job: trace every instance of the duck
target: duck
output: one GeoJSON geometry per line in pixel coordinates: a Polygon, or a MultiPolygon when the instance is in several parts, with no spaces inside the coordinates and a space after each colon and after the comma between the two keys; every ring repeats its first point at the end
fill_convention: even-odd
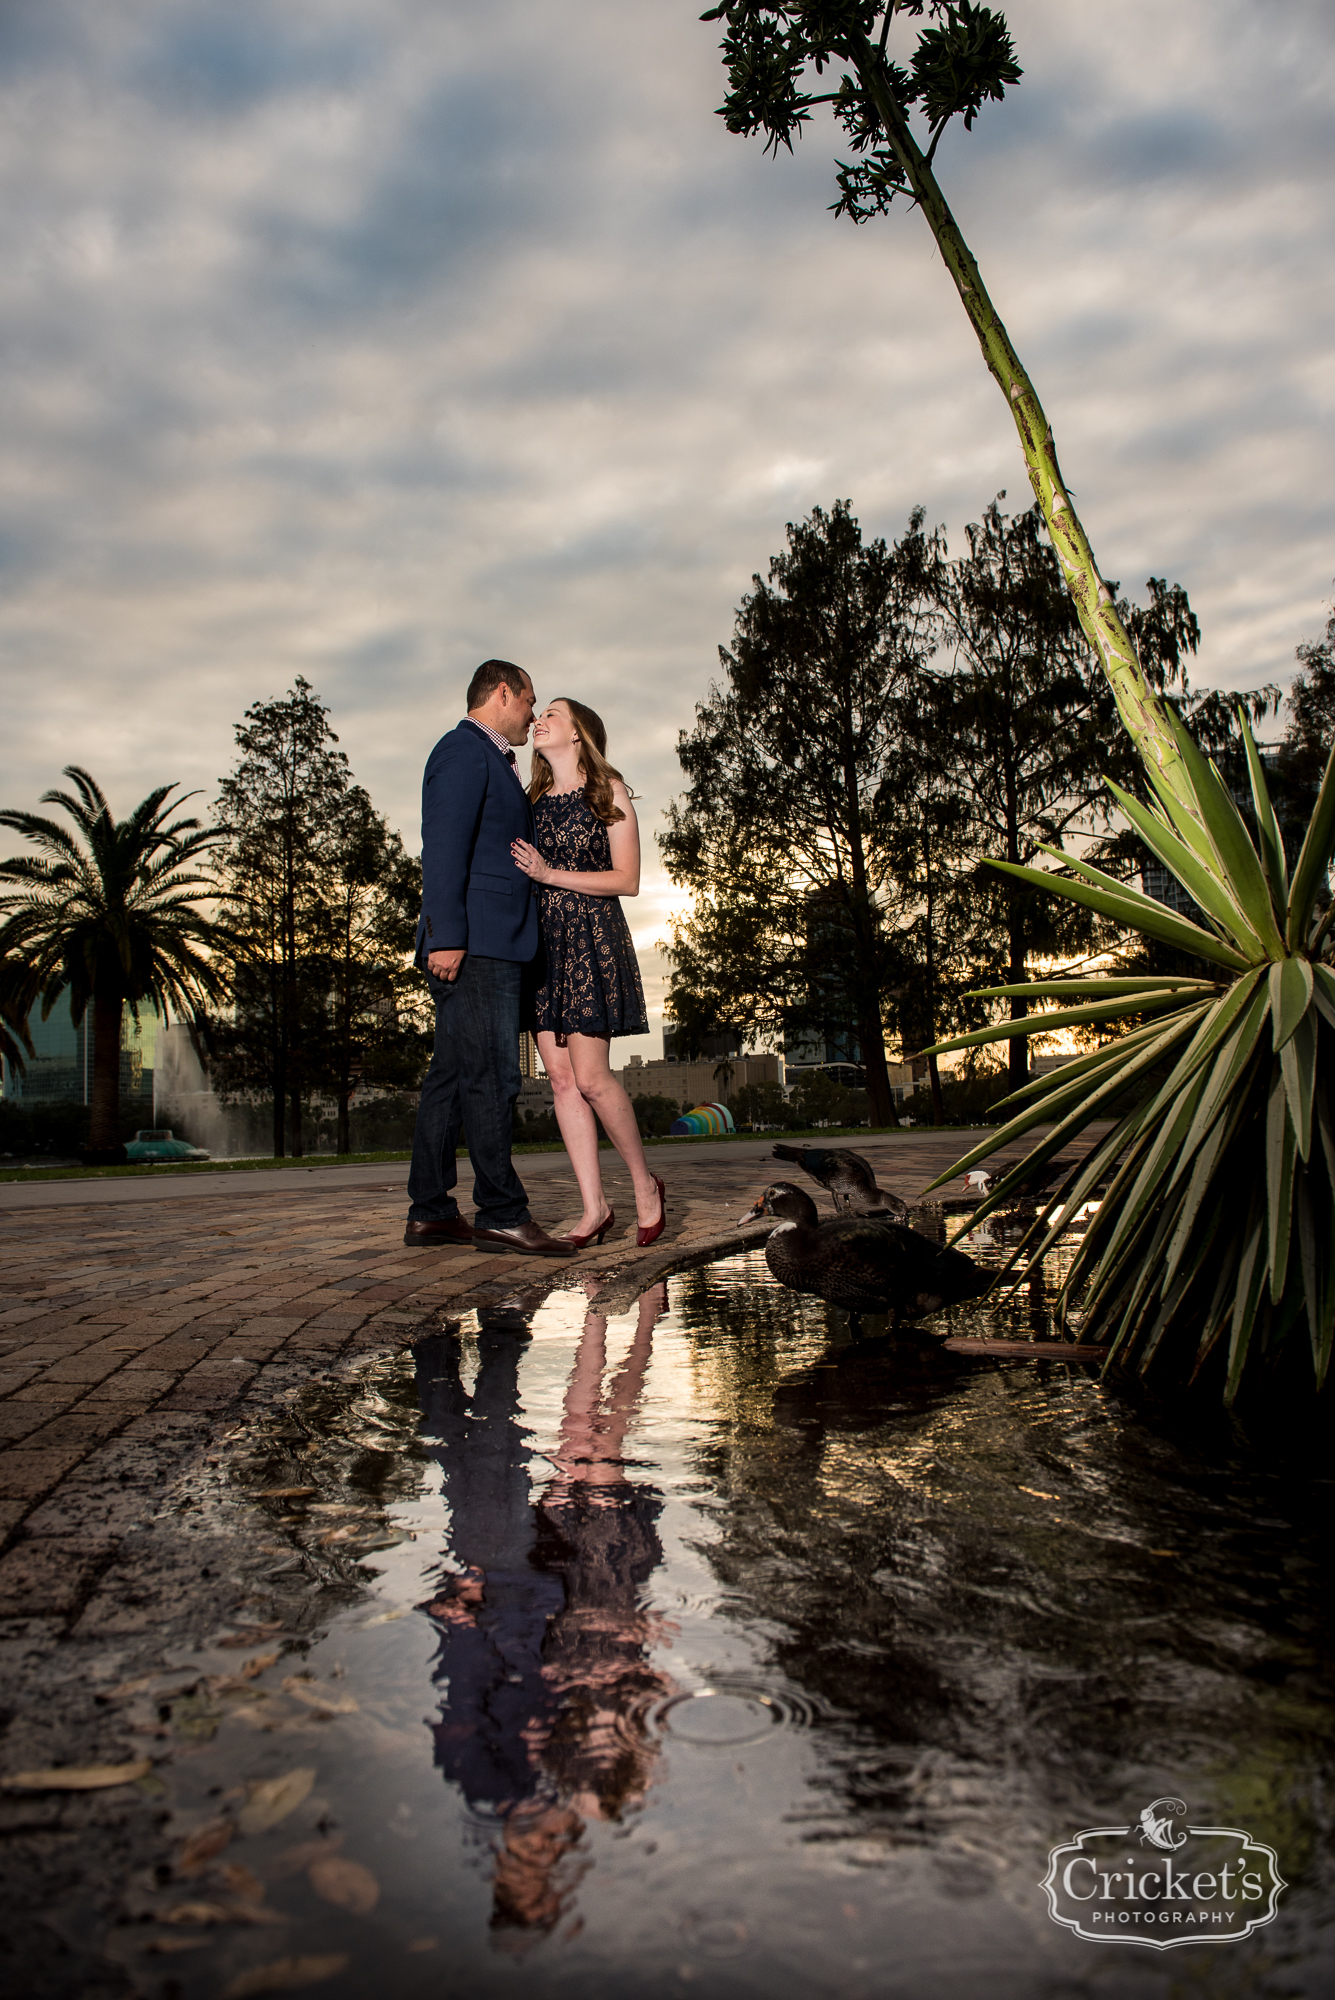
{"type": "Polygon", "coordinates": [[[838,1214],[858,1216],[904,1216],[910,1212],[909,1205],[896,1195],[878,1188],[874,1169],[864,1157],[848,1149],[821,1149],[805,1144],[799,1147],[776,1143],[772,1150],[772,1158],[798,1165],[831,1193],[838,1214]]]}
{"type": "Polygon", "coordinates": [[[766,1188],[742,1222],[773,1218],[776,1224],[766,1240],[765,1256],[770,1273],[786,1288],[815,1295],[848,1309],[855,1323],[863,1313],[890,1313],[896,1322],[918,1318],[980,1294],[990,1283],[990,1274],[963,1252],[939,1247],[911,1228],[879,1218],[841,1215],[822,1223],[812,1197],[793,1183],[777,1182],[766,1188]]]}

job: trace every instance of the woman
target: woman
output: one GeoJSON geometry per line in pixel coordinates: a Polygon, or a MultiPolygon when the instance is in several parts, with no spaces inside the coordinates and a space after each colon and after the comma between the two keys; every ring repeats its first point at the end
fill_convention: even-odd
{"type": "Polygon", "coordinates": [[[579,702],[561,698],[548,706],[535,722],[531,797],[534,809],[536,845],[517,839],[511,849],[518,867],[543,889],[540,912],[546,976],[536,998],[536,1040],[554,1092],[556,1116],[585,1204],[577,1229],[568,1237],[578,1250],[603,1237],[616,1219],[603,1194],[599,1164],[597,1118],[618,1152],[634,1184],[640,1247],[654,1243],[665,1226],[665,1193],[662,1181],[648,1170],[632,1105],[609,1067],[610,1037],[648,1032],[640,975],[618,897],[639,894],[639,844],[637,823],[627,786],[605,759],[606,733],[599,716],[579,702]]]}

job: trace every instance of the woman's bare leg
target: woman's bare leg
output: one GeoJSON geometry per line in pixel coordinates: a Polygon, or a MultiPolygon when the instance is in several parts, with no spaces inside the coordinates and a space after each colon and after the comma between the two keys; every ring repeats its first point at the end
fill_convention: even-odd
{"type": "Polygon", "coordinates": [[[536,1037],[539,1052],[553,1088],[555,1114],[581,1193],[583,1212],[573,1234],[594,1234],[609,1212],[601,1183],[596,1119],[575,1077],[568,1048],[558,1046],[554,1032],[542,1031],[536,1037]]]}
{"type": "Polygon", "coordinates": [[[634,1111],[626,1092],[609,1068],[609,1038],[571,1033],[566,1052],[579,1091],[591,1112],[595,1112],[630,1174],[635,1194],[638,1222],[647,1226],[659,1221],[660,1200],[654,1178],[648,1169],[634,1111]]]}

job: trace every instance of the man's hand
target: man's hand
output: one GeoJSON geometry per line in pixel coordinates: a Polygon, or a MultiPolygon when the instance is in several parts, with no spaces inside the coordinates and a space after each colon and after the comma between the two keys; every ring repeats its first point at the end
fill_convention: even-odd
{"type": "Polygon", "coordinates": [[[429,953],[426,961],[427,969],[433,976],[447,983],[455,983],[466,956],[466,950],[462,948],[444,951],[439,950],[429,953]]]}

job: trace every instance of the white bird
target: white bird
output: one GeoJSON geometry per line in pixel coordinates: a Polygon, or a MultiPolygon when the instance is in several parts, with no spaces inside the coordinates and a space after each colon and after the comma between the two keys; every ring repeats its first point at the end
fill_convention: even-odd
{"type": "Polygon", "coordinates": [[[992,1177],[989,1172],[982,1170],[973,1170],[966,1175],[966,1189],[984,1195],[988,1192],[990,1181],[992,1177]]]}

